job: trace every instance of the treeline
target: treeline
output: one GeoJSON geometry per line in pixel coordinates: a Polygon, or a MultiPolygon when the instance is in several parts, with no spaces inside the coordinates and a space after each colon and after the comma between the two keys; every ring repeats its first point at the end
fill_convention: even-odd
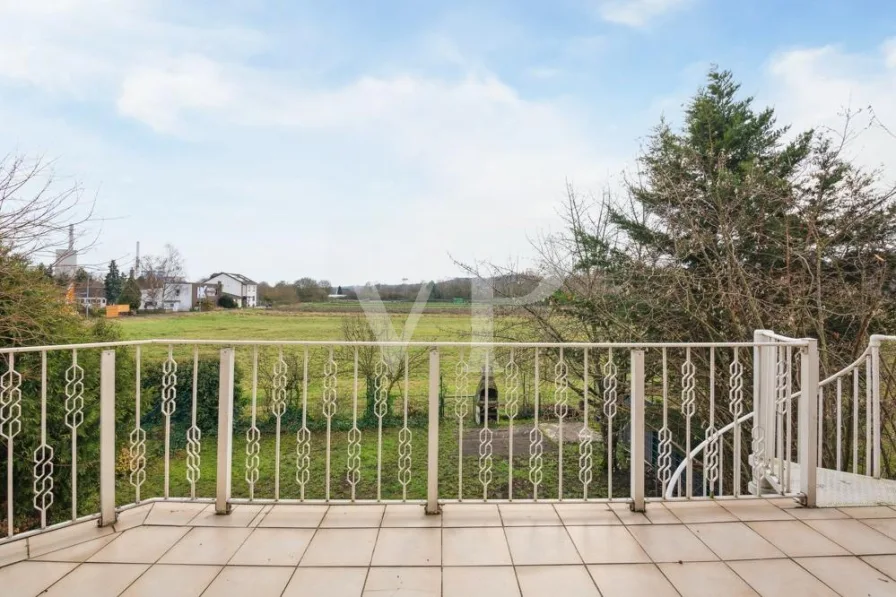
{"type": "MultiPolygon", "coordinates": [[[[360,286],[334,286],[327,280],[316,281],[310,278],[302,278],[294,282],[280,281],[273,285],[263,282],[259,286],[259,292],[262,303],[274,306],[326,301],[330,295],[339,295],[341,300],[357,300],[414,301],[420,296],[421,289],[424,285],[428,286],[428,301],[471,301],[476,293],[473,283],[480,284],[479,280],[469,277],[458,277],[438,281],[392,284],[374,284],[370,283],[360,286]]],[[[492,296],[503,298],[524,296],[532,292],[542,279],[533,273],[514,273],[498,275],[489,278],[478,287],[489,292],[476,297],[482,299],[492,296]]]]}
{"type": "Polygon", "coordinates": [[[471,278],[457,278],[439,281],[393,284],[366,284],[362,286],[335,286],[327,280],[316,280],[309,278],[302,278],[293,282],[282,281],[272,284],[261,282],[258,291],[262,303],[275,306],[326,301],[330,295],[339,295],[345,300],[371,299],[377,296],[383,301],[415,301],[423,284],[429,284],[429,300],[444,300],[449,301],[457,299],[469,301],[471,297],[471,278]]]}

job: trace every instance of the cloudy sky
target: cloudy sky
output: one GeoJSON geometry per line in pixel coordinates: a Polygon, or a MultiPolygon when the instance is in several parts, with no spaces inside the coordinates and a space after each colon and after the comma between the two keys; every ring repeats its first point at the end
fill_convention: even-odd
{"type": "MultiPolygon", "coordinates": [[[[77,179],[97,205],[99,241],[81,261],[132,263],[136,240],[148,254],[171,242],[183,252],[190,278],[225,269],[268,281],[313,276],[340,284],[432,279],[459,274],[451,259],[527,260],[530,240],[557,227],[556,210],[567,179],[586,192],[617,184],[622,170],[631,166],[643,138],[663,114],[674,120],[713,62],[734,71],[748,93],[778,109],[780,120],[800,128],[835,124],[842,108],[871,106],[896,131],[896,4],[889,0],[557,0],[363,1],[225,0],[0,0],[0,153],[18,152],[52,158],[63,181],[77,179]]],[[[894,163],[895,141],[874,130],[853,148],[857,158],[870,165],[894,163]]]]}

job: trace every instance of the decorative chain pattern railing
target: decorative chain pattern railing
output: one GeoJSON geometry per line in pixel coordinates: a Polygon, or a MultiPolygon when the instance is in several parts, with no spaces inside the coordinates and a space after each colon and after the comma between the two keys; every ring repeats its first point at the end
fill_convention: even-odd
{"type": "MultiPolygon", "coordinates": [[[[160,340],[0,350],[0,439],[5,445],[5,541],[87,517],[108,525],[118,510],[153,499],[215,501],[219,511],[239,502],[418,502],[435,512],[444,501],[575,501],[667,499],[806,493],[792,482],[791,468],[819,453],[824,463],[874,470],[881,460],[874,447],[881,430],[874,399],[864,427],[857,416],[844,417],[843,380],[852,379],[854,414],[863,387],[872,396],[877,386],[857,382],[862,371],[880,371],[882,352],[870,349],[851,369],[821,383],[816,408],[831,415],[807,433],[801,417],[813,414],[790,398],[811,381],[813,342],[759,334],[752,342],[631,344],[609,343],[422,343],[160,340]],[[836,416],[837,451],[821,453],[821,437],[836,416]],[[841,436],[848,437],[852,451],[841,450],[841,436]],[[810,436],[813,452],[801,456],[810,436]],[[98,504],[95,513],[78,506],[98,504]],[[827,397],[836,387],[836,406],[827,397]]],[[[884,394],[890,397],[896,386],[885,381],[884,394]]]]}

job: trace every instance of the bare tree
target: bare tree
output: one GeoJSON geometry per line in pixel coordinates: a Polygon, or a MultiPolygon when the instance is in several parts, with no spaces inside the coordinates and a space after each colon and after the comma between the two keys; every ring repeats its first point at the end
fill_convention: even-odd
{"type": "MultiPolygon", "coordinates": [[[[403,381],[406,373],[427,358],[427,352],[422,350],[410,351],[407,346],[378,347],[374,346],[361,346],[356,348],[345,348],[347,359],[354,359],[354,350],[358,350],[358,371],[360,376],[372,383],[380,383],[379,388],[387,397],[389,413],[391,411],[392,392],[396,385],[403,381]]],[[[345,316],[342,321],[343,339],[352,342],[374,342],[390,336],[384,327],[390,324],[384,319],[373,319],[360,315],[345,316]]]]}
{"type": "Polygon", "coordinates": [[[76,227],[91,220],[93,213],[93,204],[84,203],[82,189],[77,182],[63,181],[55,174],[52,163],[39,157],[33,158],[17,154],[9,154],[0,159],[0,244],[13,251],[18,257],[34,260],[56,247],[64,246],[67,241],[65,234],[71,225],[76,227]]]}
{"type": "Polygon", "coordinates": [[[172,244],[165,244],[164,253],[157,255],[151,255],[141,258],[141,269],[140,276],[143,288],[146,292],[147,303],[152,303],[158,308],[167,300],[173,299],[176,291],[176,284],[183,282],[184,272],[184,261],[179,251],[172,244]]]}
{"type": "Polygon", "coordinates": [[[34,265],[55,248],[66,246],[69,226],[87,223],[91,218],[93,205],[82,200],[82,191],[77,183],[56,177],[50,161],[16,154],[10,154],[0,159],[0,345],[11,346],[34,344],[49,344],[60,339],[67,340],[76,337],[80,327],[79,320],[65,302],[61,291],[50,277],[51,268],[34,265]]]}

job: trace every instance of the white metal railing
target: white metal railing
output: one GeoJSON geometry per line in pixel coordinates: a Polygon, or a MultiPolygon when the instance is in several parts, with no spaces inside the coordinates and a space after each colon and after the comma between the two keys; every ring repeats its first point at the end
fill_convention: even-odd
{"type": "MultiPolygon", "coordinates": [[[[704,343],[522,343],[161,340],[0,349],[0,438],[5,444],[5,537],[2,542],[89,518],[108,526],[122,509],[153,500],[214,501],[218,513],[227,513],[233,503],[354,502],[414,502],[434,513],[446,501],[625,501],[642,511],[645,500],[670,498],[674,487],[684,499],[752,496],[742,472],[753,463],[755,487],[772,478],[782,494],[795,494],[787,479],[792,462],[815,462],[814,409],[800,402],[795,412],[782,396],[817,383],[817,354],[812,340],[790,339],[762,331],[750,342],[704,343]],[[741,454],[741,425],[753,416],[753,454],[741,454]],[[727,457],[722,437],[729,429],[736,438],[727,457]],[[791,457],[791,446],[799,444],[799,459],[791,457]],[[486,414],[477,425],[471,410],[486,414]],[[684,456],[682,464],[673,475],[673,463],[684,456]],[[751,393],[748,370],[755,374],[751,393]]],[[[799,488],[813,504],[814,486],[799,488]]],[[[802,470],[801,485],[813,474],[802,470]]]]}
{"type": "MultiPolygon", "coordinates": [[[[820,467],[880,478],[882,474],[882,464],[896,446],[896,442],[890,441],[886,447],[882,433],[883,422],[896,420],[896,408],[883,414],[882,404],[890,405],[896,397],[896,336],[872,335],[868,345],[855,361],[817,384],[815,455],[809,455],[820,467]],[[884,347],[890,347],[889,352],[881,353],[884,347]]],[[[787,357],[783,358],[780,347],[765,369],[773,368],[774,380],[758,381],[757,393],[768,396],[774,396],[774,410],[770,407],[765,410],[767,418],[762,415],[762,400],[756,412],[749,412],[717,431],[720,438],[750,420],[754,419],[752,460],[759,469],[754,477],[754,484],[760,476],[770,483],[763,490],[781,493],[781,482],[786,480],[793,463],[788,456],[782,458],[781,445],[792,445],[784,421],[789,421],[793,402],[804,403],[801,385],[794,391],[787,357]],[[773,430],[775,440],[771,445],[776,452],[766,457],[764,448],[767,429],[773,430]]],[[[687,463],[683,461],[672,477],[665,497],[672,498],[681,494],[678,482],[687,463]]],[[[707,447],[709,441],[704,441],[690,452],[687,461],[697,462],[707,447]]],[[[755,339],[790,340],[780,335],[759,331],[755,339]]],[[[741,445],[738,439],[731,441],[736,446],[741,445]]],[[[756,374],[762,376],[761,367],[756,374]]]]}
{"type": "MultiPolygon", "coordinates": [[[[744,385],[742,377],[730,384],[729,406],[730,422],[719,428],[707,426],[705,439],[692,449],[687,445],[684,457],[664,488],[663,496],[669,500],[682,495],[681,476],[691,472],[696,462],[707,468],[715,467],[729,437],[732,453],[734,494],[737,498],[741,475],[744,424],[751,420],[748,466],[750,475],[749,492],[755,495],[799,495],[806,505],[815,505],[815,466],[800,466],[799,488],[794,487],[792,471],[795,462],[801,464],[817,462],[816,419],[818,415],[814,404],[799,400],[795,408],[794,401],[801,393],[793,388],[814,387],[818,382],[818,358],[816,340],[791,338],[766,330],[756,330],[752,362],[753,381],[752,385],[753,409],[743,408],[742,394],[744,385]]],[[[737,366],[732,362],[732,377],[737,366]]],[[[720,486],[718,495],[725,495],[720,486]]]]}
{"type": "Polygon", "coordinates": [[[832,415],[819,417],[818,433],[820,466],[878,478],[882,477],[882,383],[891,382],[896,389],[895,371],[887,368],[886,364],[896,361],[896,354],[892,353],[882,356],[881,351],[883,346],[890,346],[896,349],[896,336],[872,335],[867,347],[854,362],[820,382],[817,401],[819,412],[832,415]],[[832,454],[825,458],[822,440],[827,424],[835,428],[832,454]],[[827,413],[826,408],[833,412],[827,413]]]}

